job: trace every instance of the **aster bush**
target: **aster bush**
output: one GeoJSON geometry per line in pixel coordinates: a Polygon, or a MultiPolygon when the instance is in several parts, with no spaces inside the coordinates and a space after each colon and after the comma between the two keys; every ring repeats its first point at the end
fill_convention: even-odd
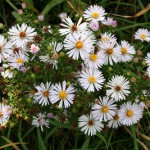
{"type": "MultiPolygon", "coordinates": [[[[11,145],[15,149],[38,149],[42,150],[49,149],[96,149],[120,149],[123,147],[126,149],[150,149],[149,120],[150,76],[150,31],[148,19],[149,11],[149,4],[144,10],[143,6],[147,4],[140,1],[139,5],[118,1],[115,2],[111,1],[106,4],[105,1],[98,2],[84,1],[57,1],[33,3],[33,1],[17,1],[14,5],[12,1],[7,0],[3,5],[2,19],[5,14],[5,5],[12,11],[13,20],[7,21],[8,18],[4,16],[4,27],[1,23],[0,46],[0,74],[1,91],[0,114],[0,126],[3,140],[0,147],[9,149],[11,145]],[[137,7],[137,11],[127,14],[116,15],[122,11],[118,11],[122,4],[127,8],[132,6],[137,7]],[[112,5],[112,10],[108,7],[112,5]],[[139,9],[141,5],[143,10],[139,9]]],[[[122,12],[126,12],[123,7],[122,12]]]]}

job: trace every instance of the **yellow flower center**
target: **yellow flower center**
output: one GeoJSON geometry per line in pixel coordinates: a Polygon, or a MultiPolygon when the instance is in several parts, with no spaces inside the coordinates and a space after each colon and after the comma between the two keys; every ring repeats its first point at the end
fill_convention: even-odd
{"type": "Polygon", "coordinates": [[[146,35],[144,34],[142,34],[140,35],[141,39],[145,39],[146,37],[146,35]]]}
{"type": "Polygon", "coordinates": [[[55,52],[52,56],[53,59],[57,60],[59,55],[56,53],[55,52]]]}
{"type": "Polygon", "coordinates": [[[49,96],[49,92],[48,91],[44,91],[43,94],[46,98],[47,97],[49,96]]]}
{"type": "Polygon", "coordinates": [[[17,63],[23,63],[25,61],[21,58],[18,58],[17,61],[17,63]]]}
{"type": "Polygon", "coordinates": [[[101,40],[107,42],[109,41],[109,38],[107,37],[102,37],[101,40]]]}
{"type": "Polygon", "coordinates": [[[106,54],[110,55],[111,54],[113,53],[113,49],[110,48],[106,50],[106,54]]]}
{"type": "Polygon", "coordinates": [[[60,91],[59,94],[59,98],[63,100],[67,98],[67,93],[64,91],[60,91]]]}
{"type": "Polygon", "coordinates": [[[0,110],[0,118],[3,117],[3,114],[0,110]]]}
{"type": "Polygon", "coordinates": [[[122,48],[121,50],[123,55],[127,53],[127,49],[126,48],[122,48]]]}
{"type": "Polygon", "coordinates": [[[76,42],[75,46],[78,50],[79,49],[83,48],[83,42],[79,41],[77,42],[76,42]]]}
{"type": "Polygon", "coordinates": [[[109,109],[108,106],[103,106],[101,110],[102,110],[103,113],[107,113],[109,109]]]}
{"type": "Polygon", "coordinates": [[[92,15],[92,17],[96,19],[97,18],[99,17],[99,13],[95,12],[93,12],[92,15]]]}
{"type": "Polygon", "coordinates": [[[96,54],[90,54],[90,60],[92,61],[96,61],[98,57],[97,56],[96,54]]]}
{"type": "Polygon", "coordinates": [[[113,118],[115,119],[113,120],[118,120],[119,118],[118,114],[117,116],[116,114],[113,118]]]}
{"type": "Polygon", "coordinates": [[[25,38],[26,37],[26,33],[24,32],[20,32],[19,36],[21,37],[19,38],[25,38]]]}
{"type": "Polygon", "coordinates": [[[132,110],[128,110],[126,113],[126,114],[128,117],[132,117],[133,115],[133,111],[132,110]]]}
{"type": "Polygon", "coordinates": [[[89,79],[90,84],[91,83],[95,83],[96,82],[96,78],[94,76],[90,76],[89,79]]]}
{"type": "Polygon", "coordinates": [[[89,120],[88,123],[89,126],[95,125],[94,124],[93,120],[89,120]]]}

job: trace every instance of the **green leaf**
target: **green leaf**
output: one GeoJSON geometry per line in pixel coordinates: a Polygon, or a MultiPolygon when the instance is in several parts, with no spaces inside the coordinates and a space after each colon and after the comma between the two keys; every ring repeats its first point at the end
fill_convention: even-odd
{"type": "Polygon", "coordinates": [[[37,128],[38,142],[39,147],[38,145],[39,149],[40,150],[47,150],[45,146],[44,141],[43,142],[41,135],[40,130],[41,129],[37,128]]]}
{"type": "Polygon", "coordinates": [[[138,145],[137,141],[136,136],[135,126],[133,125],[132,124],[131,129],[133,137],[134,145],[134,150],[138,150],[138,145]]]}
{"type": "Polygon", "coordinates": [[[106,147],[106,149],[108,149],[108,145],[106,139],[105,138],[102,134],[98,133],[95,135],[97,136],[105,143],[106,147]]]}
{"type": "Polygon", "coordinates": [[[51,2],[47,4],[41,13],[41,15],[45,15],[48,14],[48,13],[52,8],[61,3],[66,0],[52,0],[51,2]]]}
{"type": "Polygon", "coordinates": [[[90,136],[86,136],[86,139],[83,144],[81,150],[85,150],[88,149],[90,141],[90,136]]]}
{"type": "Polygon", "coordinates": [[[21,20],[23,18],[15,11],[12,12],[13,17],[17,20],[21,20]]]}

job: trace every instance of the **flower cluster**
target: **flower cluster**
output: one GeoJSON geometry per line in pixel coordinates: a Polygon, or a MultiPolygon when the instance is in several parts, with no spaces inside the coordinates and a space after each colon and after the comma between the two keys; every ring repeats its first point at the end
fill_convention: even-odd
{"type": "MultiPolygon", "coordinates": [[[[116,21],[109,17],[105,18],[107,14],[102,6],[95,5],[87,8],[77,22],[77,23],[65,13],[60,14],[61,23],[58,30],[58,26],[53,28],[49,25],[43,25],[39,30],[39,27],[28,25],[25,23],[13,25],[8,32],[8,37],[0,36],[0,61],[2,64],[0,71],[4,81],[6,83],[4,93],[8,99],[9,105],[0,104],[0,124],[6,123],[10,117],[13,108],[14,115],[23,118],[36,127],[40,127],[43,132],[43,126],[49,127],[49,119],[53,119],[58,121],[62,121],[78,126],[84,133],[92,136],[101,131],[105,125],[110,128],[117,128],[122,125],[129,126],[138,122],[143,117],[144,108],[140,103],[135,101],[138,96],[139,101],[143,89],[146,90],[148,96],[147,86],[142,86],[141,92],[137,92],[137,84],[134,84],[137,72],[141,77],[148,75],[147,80],[149,80],[150,74],[150,53],[147,53],[147,56],[141,59],[145,60],[148,66],[147,71],[143,66],[144,71],[138,72],[133,68],[137,54],[137,50],[136,45],[126,40],[121,40],[114,35],[112,31],[117,25],[116,21]],[[103,24],[105,30],[100,29],[103,24]]],[[[141,40],[141,42],[150,42],[150,32],[146,29],[138,29],[134,35],[135,40],[141,40]]]]}

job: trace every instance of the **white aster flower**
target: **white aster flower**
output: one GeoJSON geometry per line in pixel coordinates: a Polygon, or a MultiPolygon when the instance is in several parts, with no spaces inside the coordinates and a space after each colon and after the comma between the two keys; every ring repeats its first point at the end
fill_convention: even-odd
{"type": "Polygon", "coordinates": [[[35,31],[35,29],[28,26],[26,25],[28,24],[23,23],[20,27],[17,23],[17,25],[10,28],[8,33],[9,35],[10,41],[12,44],[13,45],[17,45],[15,46],[21,47],[23,48],[26,44],[28,42],[32,41],[34,37],[37,33],[33,31],[35,31]]]}
{"type": "Polygon", "coordinates": [[[104,34],[100,34],[101,36],[101,41],[104,42],[109,42],[116,43],[117,41],[117,39],[113,34],[106,32],[104,34]]]}
{"type": "Polygon", "coordinates": [[[63,80],[62,85],[59,83],[54,85],[51,90],[50,93],[50,100],[52,104],[57,103],[55,102],[60,101],[59,104],[58,108],[62,108],[63,107],[67,108],[70,107],[71,104],[73,104],[73,102],[75,95],[74,93],[75,91],[74,87],[71,85],[70,84],[67,88],[66,81],[64,81],[63,80]]]}
{"type": "Polygon", "coordinates": [[[43,128],[43,126],[47,126],[45,127],[49,128],[49,122],[47,118],[46,119],[46,114],[42,113],[44,114],[40,113],[38,114],[36,115],[38,116],[33,116],[32,125],[37,126],[35,127],[40,127],[42,131],[44,131],[43,128]]]}
{"type": "Polygon", "coordinates": [[[63,45],[60,41],[60,43],[55,42],[51,42],[49,46],[51,47],[51,54],[49,54],[51,55],[47,54],[43,56],[39,56],[40,61],[45,62],[46,62],[53,65],[53,68],[57,69],[58,68],[57,65],[58,64],[58,60],[57,60],[59,56],[58,51],[59,53],[61,49],[62,51],[63,45]]]}
{"type": "Polygon", "coordinates": [[[79,117],[78,122],[78,127],[82,129],[80,130],[85,133],[83,134],[88,134],[86,135],[91,136],[96,135],[96,133],[101,131],[104,126],[99,120],[95,118],[90,114],[91,115],[83,115],[79,117]]]}
{"type": "Polygon", "coordinates": [[[114,98],[115,101],[124,100],[125,100],[125,96],[128,96],[130,92],[129,90],[130,88],[129,81],[124,77],[120,75],[121,76],[117,75],[115,77],[114,75],[111,79],[111,80],[108,81],[107,85],[106,85],[109,89],[106,90],[106,95],[111,97],[114,98]]]}
{"type": "Polygon", "coordinates": [[[119,118],[118,111],[116,109],[115,114],[111,120],[109,120],[107,126],[110,128],[118,128],[121,124],[119,118]]]}
{"type": "Polygon", "coordinates": [[[88,54],[88,53],[92,51],[93,47],[94,39],[93,41],[93,37],[91,34],[90,37],[88,32],[88,34],[84,33],[81,34],[79,33],[74,32],[73,34],[69,34],[66,38],[64,42],[64,44],[65,50],[69,51],[67,52],[68,56],[73,58],[74,59],[78,60],[79,59],[79,55],[83,60],[88,54]]]}
{"type": "Polygon", "coordinates": [[[11,67],[19,69],[20,67],[24,65],[25,62],[28,62],[28,55],[25,53],[23,53],[19,51],[18,53],[13,54],[7,59],[9,63],[9,67],[10,65],[11,67]]]}
{"type": "Polygon", "coordinates": [[[11,43],[7,42],[3,35],[0,35],[0,63],[9,57],[12,53],[11,46],[12,48],[11,43]]]}
{"type": "Polygon", "coordinates": [[[86,22],[82,23],[81,24],[82,18],[80,18],[77,24],[73,23],[70,17],[68,17],[64,19],[63,22],[64,23],[59,24],[63,27],[65,28],[59,29],[60,34],[63,35],[72,33],[76,32],[80,32],[78,33],[85,31],[87,28],[87,23],[86,22]]]}
{"type": "Polygon", "coordinates": [[[112,119],[115,114],[115,110],[117,110],[115,102],[113,99],[109,99],[109,97],[102,97],[104,98],[99,97],[99,103],[95,103],[92,107],[91,109],[93,110],[91,112],[94,117],[99,119],[101,121],[105,121],[105,122],[111,119],[112,119]]]}
{"type": "Polygon", "coordinates": [[[150,31],[146,30],[148,29],[141,28],[137,30],[134,35],[134,38],[137,39],[141,40],[142,42],[145,41],[149,42],[150,40],[150,31]]]}
{"type": "Polygon", "coordinates": [[[117,46],[115,42],[101,42],[100,41],[99,46],[104,53],[105,60],[104,64],[108,65],[107,64],[113,65],[113,62],[117,63],[119,60],[119,58],[121,54],[121,52],[117,46]]]}
{"type": "Polygon", "coordinates": [[[81,86],[85,89],[90,92],[90,91],[93,92],[96,90],[94,89],[98,90],[102,88],[102,84],[103,85],[105,80],[103,76],[102,72],[96,69],[85,69],[87,70],[82,70],[80,76],[78,80],[79,80],[81,86]]]}
{"type": "Polygon", "coordinates": [[[35,87],[37,91],[34,95],[33,97],[34,101],[35,102],[41,104],[43,107],[43,105],[47,105],[50,104],[50,97],[51,83],[50,82],[46,82],[46,84],[42,83],[39,85],[35,87]]]}
{"type": "Polygon", "coordinates": [[[87,19],[89,21],[95,20],[98,21],[103,21],[105,18],[106,13],[105,12],[104,8],[100,6],[96,5],[92,6],[92,5],[85,10],[83,15],[85,19],[87,19]]]}
{"type": "Polygon", "coordinates": [[[6,109],[7,105],[5,105],[2,103],[0,103],[0,125],[6,123],[8,120],[10,116],[7,112],[6,109]]]}
{"type": "Polygon", "coordinates": [[[134,47],[132,46],[131,45],[131,44],[124,40],[125,41],[121,41],[121,45],[117,47],[119,48],[117,49],[121,49],[119,50],[123,53],[122,54],[119,59],[120,59],[120,61],[124,62],[128,62],[132,60],[133,56],[136,52],[134,47]]]}
{"type": "Polygon", "coordinates": [[[96,69],[100,67],[104,64],[104,57],[105,59],[103,52],[101,51],[97,51],[99,52],[93,52],[87,53],[89,54],[85,57],[84,62],[84,64],[88,67],[92,69],[96,69]]]}
{"type": "Polygon", "coordinates": [[[145,60],[149,67],[150,65],[150,53],[147,53],[147,55],[145,59],[145,60]]]}
{"type": "Polygon", "coordinates": [[[117,21],[115,20],[112,19],[114,18],[107,17],[106,19],[102,21],[102,25],[103,24],[110,26],[115,27],[117,26],[117,21]]]}
{"type": "Polygon", "coordinates": [[[143,108],[139,105],[135,103],[132,104],[131,102],[127,102],[127,103],[122,104],[118,112],[119,118],[121,123],[124,125],[131,126],[129,125],[135,124],[142,118],[143,112],[143,108]]]}

